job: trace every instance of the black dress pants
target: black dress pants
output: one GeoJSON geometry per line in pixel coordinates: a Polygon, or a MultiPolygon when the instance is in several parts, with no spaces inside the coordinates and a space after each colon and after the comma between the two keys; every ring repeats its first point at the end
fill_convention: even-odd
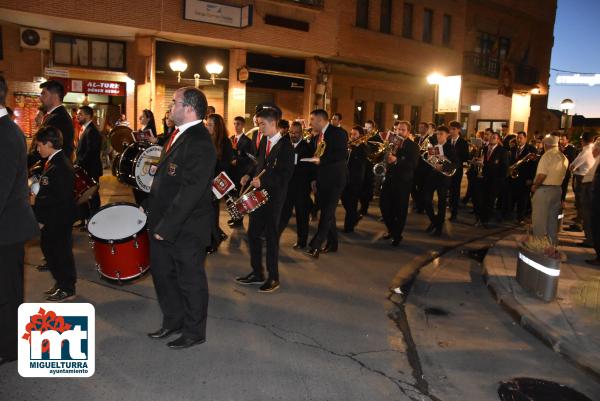
{"type": "Polygon", "coordinates": [[[436,172],[436,173],[429,176],[424,186],[424,209],[430,220],[430,222],[438,226],[442,226],[445,220],[448,190],[450,185],[450,178],[436,172]],[[438,208],[437,214],[434,213],[433,202],[433,197],[435,191],[437,194],[438,202],[437,204],[438,208]]]}
{"type": "Polygon", "coordinates": [[[383,183],[380,201],[380,205],[383,219],[389,233],[397,240],[401,239],[406,222],[408,210],[410,193],[412,188],[412,182],[408,182],[392,183],[387,180],[383,183]]]}
{"type": "Polygon", "coordinates": [[[182,328],[184,336],[197,340],[206,338],[207,313],[209,296],[207,279],[205,271],[206,245],[199,244],[192,247],[181,247],[176,244],[161,241],[151,238],[150,257],[151,255],[152,276],[158,300],[163,316],[162,328],[175,329],[182,328]]]}
{"type": "Polygon", "coordinates": [[[300,183],[298,189],[290,182],[287,195],[282,208],[281,216],[279,226],[279,234],[281,234],[287,226],[291,217],[293,211],[295,211],[297,232],[297,244],[306,245],[308,236],[309,222],[309,217],[311,205],[310,194],[310,183],[300,183]]]}
{"type": "Polygon", "coordinates": [[[262,241],[261,236],[263,233],[266,240],[266,262],[268,277],[274,280],[279,280],[278,265],[279,254],[280,224],[280,219],[282,207],[282,202],[271,199],[267,204],[257,209],[249,215],[248,238],[251,257],[251,266],[255,274],[259,276],[263,276],[262,251],[262,241]]]}
{"type": "Polygon", "coordinates": [[[0,357],[9,360],[17,359],[18,306],[24,302],[24,279],[23,275],[24,259],[24,243],[20,242],[13,244],[6,244],[0,245],[0,357]]]}
{"type": "Polygon", "coordinates": [[[72,228],[72,224],[68,218],[68,223],[63,222],[57,225],[47,224],[42,228],[40,245],[48,267],[59,288],[69,292],[74,292],[77,277],[73,253],[72,228]]]}
{"type": "Polygon", "coordinates": [[[338,182],[317,182],[321,212],[317,231],[311,240],[310,247],[314,249],[320,249],[326,239],[328,245],[335,248],[338,244],[338,240],[335,211],[345,184],[345,180],[342,176],[338,182]]]}

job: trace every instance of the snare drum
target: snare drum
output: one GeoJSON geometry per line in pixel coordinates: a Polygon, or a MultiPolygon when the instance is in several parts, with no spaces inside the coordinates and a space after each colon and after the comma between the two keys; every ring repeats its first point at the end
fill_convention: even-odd
{"type": "Polygon", "coordinates": [[[76,201],[78,205],[82,204],[88,201],[98,190],[98,182],[87,173],[82,167],[75,165],[74,168],[74,194],[76,201]]]}
{"type": "Polygon", "coordinates": [[[119,157],[118,167],[116,169],[116,175],[119,181],[123,183],[137,188],[149,194],[155,171],[162,151],[162,147],[157,145],[152,145],[145,142],[136,142],[129,145],[119,157]]]}
{"type": "Polygon", "coordinates": [[[141,275],[150,268],[149,241],[148,233],[146,229],[146,216],[135,204],[127,203],[113,203],[100,208],[89,221],[87,227],[90,239],[90,244],[93,248],[98,272],[104,277],[121,281],[135,278],[141,275]]]}
{"type": "Polygon", "coordinates": [[[243,195],[234,202],[228,202],[227,209],[233,219],[238,220],[242,218],[244,214],[250,214],[268,202],[269,196],[266,190],[262,189],[254,189],[248,193],[243,195]]]}

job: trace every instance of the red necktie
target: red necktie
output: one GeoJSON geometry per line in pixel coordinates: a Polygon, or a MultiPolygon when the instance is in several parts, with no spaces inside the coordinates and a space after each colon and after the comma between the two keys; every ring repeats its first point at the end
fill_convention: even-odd
{"type": "Polygon", "coordinates": [[[322,130],[319,137],[318,143],[321,143],[324,139],[324,133],[322,130]]]}
{"type": "Polygon", "coordinates": [[[256,149],[258,149],[262,138],[262,135],[259,131],[257,134],[256,149]]]}
{"type": "Polygon", "coordinates": [[[488,162],[491,157],[493,150],[493,148],[490,148],[488,151],[487,155],[487,159],[486,159],[488,162]]]}
{"type": "Polygon", "coordinates": [[[180,129],[176,128],[171,135],[171,136],[168,143],[167,144],[165,151],[167,152],[170,150],[171,146],[179,132],[179,130],[180,129]]]}
{"type": "Polygon", "coordinates": [[[233,136],[232,140],[232,144],[234,149],[237,149],[237,136],[233,136]]]}
{"type": "Polygon", "coordinates": [[[45,161],[43,171],[45,171],[49,168],[49,164],[50,160],[49,159],[45,161]]]}
{"type": "Polygon", "coordinates": [[[268,139],[267,141],[266,156],[268,156],[270,152],[271,144],[271,143],[268,139]]]}

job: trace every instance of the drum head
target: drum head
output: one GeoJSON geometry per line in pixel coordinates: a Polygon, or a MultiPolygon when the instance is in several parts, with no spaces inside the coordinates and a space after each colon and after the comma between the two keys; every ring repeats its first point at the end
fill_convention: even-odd
{"type": "Polygon", "coordinates": [[[134,172],[137,186],[142,191],[149,193],[152,183],[155,171],[159,161],[162,150],[161,146],[154,145],[147,148],[135,159],[135,168],[134,172]]]}
{"type": "Polygon", "coordinates": [[[87,227],[90,234],[96,238],[107,241],[118,241],[127,239],[138,233],[145,227],[147,217],[136,205],[128,203],[114,203],[102,207],[90,220],[87,227]]]}
{"type": "Polygon", "coordinates": [[[109,136],[112,148],[118,153],[122,153],[127,146],[128,145],[134,142],[134,137],[132,133],[132,129],[128,127],[124,126],[115,126],[111,131],[109,136]]]}

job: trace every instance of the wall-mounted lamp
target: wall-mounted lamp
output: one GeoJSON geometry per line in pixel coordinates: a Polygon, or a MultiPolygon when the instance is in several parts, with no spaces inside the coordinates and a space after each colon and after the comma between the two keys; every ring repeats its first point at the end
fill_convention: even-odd
{"type": "Polygon", "coordinates": [[[213,85],[215,84],[216,77],[223,72],[223,65],[217,62],[218,61],[213,61],[208,63],[207,63],[205,67],[208,73],[210,74],[213,85]]]}
{"type": "Polygon", "coordinates": [[[360,112],[362,110],[362,106],[357,106],[357,110],[360,112]]]}
{"type": "Polygon", "coordinates": [[[185,71],[187,68],[187,63],[185,60],[181,59],[172,60],[169,64],[170,69],[178,74],[178,83],[180,83],[181,79],[181,73],[185,71]]]}
{"type": "Polygon", "coordinates": [[[399,117],[399,116],[397,113],[393,115],[393,116],[396,121],[399,117]]]}
{"type": "Polygon", "coordinates": [[[476,112],[480,111],[480,105],[476,104],[474,104],[470,106],[470,110],[473,112],[476,112]]]}

